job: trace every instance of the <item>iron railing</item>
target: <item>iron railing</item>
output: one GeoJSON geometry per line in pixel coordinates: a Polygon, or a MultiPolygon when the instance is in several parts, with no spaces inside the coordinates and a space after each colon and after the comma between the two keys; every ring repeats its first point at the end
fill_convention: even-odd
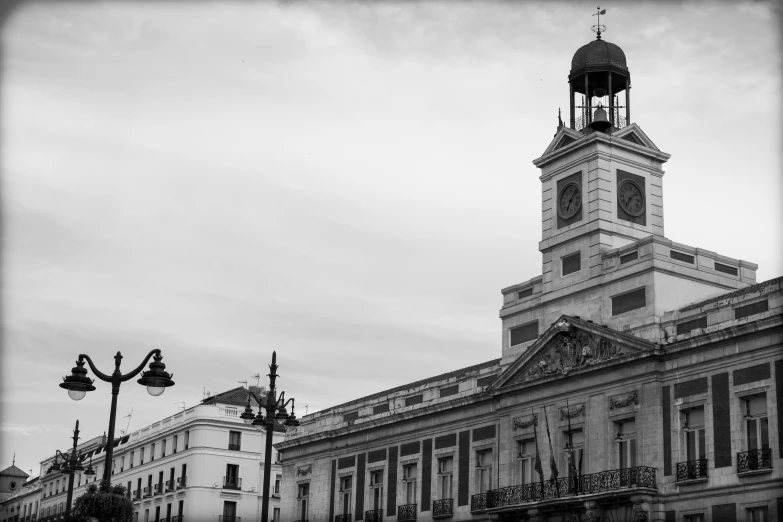
{"type": "Polygon", "coordinates": [[[133,491],[133,500],[140,500],[141,498],[141,493],[138,489],[133,491]]]}
{"type": "Polygon", "coordinates": [[[186,487],[186,476],[183,476],[176,479],[176,483],[177,489],[181,489],[186,487]]]}
{"type": "Polygon", "coordinates": [[[241,486],[242,479],[237,477],[229,476],[223,476],[223,489],[227,489],[240,490],[241,486]]]}
{"type": "Polygon", "coordinates": [[[686,461],[688,462],[677,463],[676,468],[676,482],[680,482],[692,480],[706,479],[708,476],[707,472],[708,468],[708,464],[707,459],[698,459],[700,460],[686,461]]]}
{"type": "Polygon", "coordinates": [[[453,515],[453,499],[442,499],[433,501],[432,512],[433,518],[442,518],[449,517],[453,515]]]}
{"type": "MultiPolygon", "coordinates": [[[[614,491],[618,491],[629,488],[644,488],[657,489],[655,468],[644,466],[639,466],[630,468],[606,471],[574,477],[559,478],[536,483],[489,490],[486,494],[485,509],[489,509],[531,502],[535,502],[577,495],[583,495],[614,491]]],[[[479,511],[482,499],[474,495],[471,504],[471,511],[479,511]]]]}
{"type": "Polygon", "coordinates": [[[241,522],[241,517],[236,516],[232,516],[222,515],[220,516],[219,517],[219,522],[241,522]]]}
{"type": "Polygon", "coordinates": [[[342,513],[344,514],[339,514],[335,516],[334,522],[350,522],[351,520],[351,513],[342,513]]]}
{"type": "Polygon", "coordinates": [[[178,516],[173,516],[170,518],[170,522],[184,522],[183,516],[181,515],[176,515],[178,516]]]}
{"type": "Polygon", "coordinates": [[[176,490],[175,489],[175,485],[173,480],[167,480],[165,484],[167,493],[168,492],[176,490]]]}
{"type": "Polygon", "coordinates": [[[149,486],[143,488],[143,497],[145,498],[152,497],[152,492],[150,487],[149,486]]]}
{"type": "MultiPolygon", "coordinates": [[[[611,125],[617,129],[623,128],[628,125],[626,118],[621,116],[615,110],[614,120],[611,125]]],[[[592,118],[588,120],[584,117],[579,117],[574,119],[574,126],[575,130],[581,130],[594,120],[592,118]]]]}
{"type": "Polygon", "coordinates": [[[161,482],[159,483],[157,483],[154,487],[154,491],[155,495],[163,494],[163,488],[164,484],[161,482]]]}
{"type": "Polygon", "coordinates": [[[763,448],[765,449],[753,450],[747,452],[737,453],[737,473],[741,473],[758,470],[772,469],[772,453],[771,448],[763,448]]]}
{"type": "Polygon", "coordinates": [[[307,519],[300,519],[302,520],[293,521],[296,522],[309,522],[309,520],[307,519]]]}
{"type": "Polygon", "coordinates": [[[231,450],[236,451],[240,451],[241,444],[235,444],[229,443],[228,445],[228,449],[231,450]]]}
{"type": "Polygon", "coordinates": [[[378,510],[369,510],[365,512],[364,522],[383,522],[383,509],[378,510]]]}
{"type": "Polygon", "coordinates": [[[417,504],[410,504],[406,505],[402,505],[398,506],[398,510],[397,517],[398,522],[408,521],[412,521],[416,520],[417,504]]]}
{"type": "Polygon", "coordinates": [[[472,495],[471,500],[471,506],[470,508],[471,512],[476,512],[485,510],[487,507],[487,493],[481,493],[472,495]]]}

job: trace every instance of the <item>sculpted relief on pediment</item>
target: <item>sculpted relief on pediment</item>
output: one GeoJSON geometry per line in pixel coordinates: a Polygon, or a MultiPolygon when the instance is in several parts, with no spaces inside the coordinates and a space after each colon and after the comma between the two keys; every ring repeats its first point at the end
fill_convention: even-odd
{"type": "Polygon", "coordinates": [[[568,328],[569,324],[562,320],[562,324],[555,325],[564,330],[552,339],[544,349],[533,357],[531,361],[515,380],[519,382],[526,382],[557,374],[567,375],[570,371],[602,363],[620,357],[624,355],[620,346],[609,340],[584,331],[568,328]]]}

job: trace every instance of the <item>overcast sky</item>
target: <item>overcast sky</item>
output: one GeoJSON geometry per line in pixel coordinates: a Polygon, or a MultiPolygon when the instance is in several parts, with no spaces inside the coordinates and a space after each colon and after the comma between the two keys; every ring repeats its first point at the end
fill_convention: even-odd
{"type": "MultiPolygon", "coordinates": [[[[105,372],[111,372],[114,352],[122,350],[127,372],[152,348],[160,348],[177,384],[155,399],[133,381],[123,385],[119,398],[118,429],[133,407],[131,432],[199,401],[205,388],[216,394],[266,371],[272,350],[277,350],[282,389],[297,399],[297,413],[311,412],[422,378],[501,357],[500,289],[541,274],[540,180],[531,161],[542,154],[556,131],[558,107],[568,114],[568,75],[572,53],[592,39],[594,4],[434,2],[219,2],[29,2],[8,17],[2,31],[2,65],[3,329],[0,470],[16,455],[18,466],[37,475],[39,460],[69,446],[70,430],[78,417],[86,439],[107,430],[111,386],[105,384],[76,404],[57,386],[81,352],[91,355],[105,372]]],[[[769,3],[607,4],[605,39],[624,49],[633,80],[632,118],[671,160],[664,166],[665,229],[668,239],[758,263],[758,281],[782,275],[780,142],[781,88],[778,17],[769,3]]]]}

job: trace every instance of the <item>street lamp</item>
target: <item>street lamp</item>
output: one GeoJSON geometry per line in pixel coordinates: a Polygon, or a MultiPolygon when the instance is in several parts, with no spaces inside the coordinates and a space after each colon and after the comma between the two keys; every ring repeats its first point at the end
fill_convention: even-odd
{"type": "MultiPolygon", "coordinates": [[[[69,520],[72,505],[73,489],[73,480],[75,472],[84,470],[82,463],[83,455],[77,452],[77,447],[79,436],[79,422],[77,419],[74,431],[73,440],[73,446],[71,452],[64,454],[56,449],[55,460],[46,472],[56,471],[69,476],[68,483],[67,497],[65,518],[69,520]],[[61,465],[58,457],[63,457],[63,462],[61,465]]],[[[84,473],[92,476],[95,472],[90,465],[84,473]]]]}
{"type": "Polygon", "coordinates": [[[275,381],[277,376],[276,352],[273,352],[272,362],[269,375],[270,382],[265,405],[260,405],[258,414],[254,416],[250,403],[249,395],[247,405],[240,417],[246,424],[255,426],[259,430],[265,425],[266,436],[263,491],[262,500],[262,509],[261,522],[268,522],[269,494],[271,475],[272,439],[275,421],[284,421],[284,425],[291,427],[299,426],[299,422],[294,413],[294,397],[285,401],[285,392],[281,392],[280,397],[275,394],[275,381]],[[290,416],[287,412],[286,407],[290,402],[292,409],[290,416]],[[262,411],[266,409],[266,417],[262,411]]]}
{"type": "Polygon", "coordinates": [[[87,371],[84,367],[85,359],[97,377],[104,381],[112,383],[112,399],[109,426],[108,440],[106,448],[106,457],[103,478],[108,484],[111,475],[114,439],[117,397],[121,383],[130,380],[141,372],[143,376],[136,382],[146,387],[149,394],[155,396],[161,395],[166,388],[175,385],[170,376],[165,370],[165,364],[161,362],[162,357],[160,349],[155,349],[150,352],[139,366],[124,376],[120,371],[120,365],[123,357],[119,351],[114,357],[115,361],[115,368],[111,376],[104,374],[97,369],[88,355],[80,354],[71,375],[63,378],[63,383],[59,384],[60,387],[66,389],[73,400],[81,400],[88,391],[94,391],[93,380],[87,377],[87,371]],[[154,354],[154,361],[150,363],[148,371],[142,372],[145,365],[154,354]]]}

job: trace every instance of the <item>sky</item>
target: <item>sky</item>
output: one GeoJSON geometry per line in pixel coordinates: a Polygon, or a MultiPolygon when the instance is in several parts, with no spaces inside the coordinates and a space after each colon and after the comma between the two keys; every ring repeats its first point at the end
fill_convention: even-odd
{"type": "MultiPolygon", "coordinates": [[[[176,385],[157,398],[131,380],[121,386],[117,428],[135,430],[200,402],[206,389],[216,394],[266,372],[276,349],[282,390],[296,398],[296,413],[312,412],[390,388],[501,356],[500,289],[541,275],[540,172],[530,163],[544,152],[556,131],[558,107],[568,114],[568,75],[572,53],[593,39],[594,4],[538,2],[60,2],[24,2],[5,18],[0,37],[0,166],[2,178],[2,353],[0,361],[0,470],[12,463],[37,475],[40,460],[67,447],[77,417],[86,440],[107,430],[111,386],[98,380],[95,391],[76,403],[58,385],[82,352],[91,356],[101,371],[110,372],[115,351],[124,354],[123,372],[136,367],[151,349],[160,348],[176,385]]],[[[633,82],[632,118],[662,151],[671,154],[663,180],[666,236],[673,241],[758,263],[758,282],[783,275],[781,143],[781,68],[779,13],[772,2],[623,3],[607,6],[605,39],[624,49],[633,82]]]]}

